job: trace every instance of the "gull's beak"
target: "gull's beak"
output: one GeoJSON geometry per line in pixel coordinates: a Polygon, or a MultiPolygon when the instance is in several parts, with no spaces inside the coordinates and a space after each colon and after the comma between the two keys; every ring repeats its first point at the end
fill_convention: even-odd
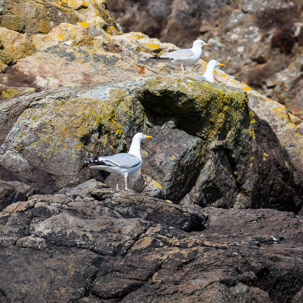
{"type": "Polygon", "coordinates": [[[203,46],[209,46],[211,45],[207,43],[203,46]]]}
{"type": "Polygon", "coordinates": [[[222,64],[219,64],[219,66],[224,67],[226,65],[222,64]]]}
{"type": "Polygon", "coordinates": [[[152,136],[147,136],[144,138],[148,139],[152,139],[152,136]]]}

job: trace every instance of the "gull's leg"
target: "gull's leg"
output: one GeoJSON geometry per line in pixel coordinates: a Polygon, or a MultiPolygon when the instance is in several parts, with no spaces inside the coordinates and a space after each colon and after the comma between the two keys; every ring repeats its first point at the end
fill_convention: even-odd
{"type": "Polygon", "coordinates": [[[182,63],[181,66],[182,73],[184,76],[184,67],[182,63]]]}
{"type": "Polygon", "coordinates": [[[125,181],[125,190],[129,190],[127,184],[127,178],[128,174],[126,174],[124,175],[125,181]]]}
{"type": "Polygon", "coordinates": [[[116,190],[119,190],[118,183],[116,183],[116,190]]]}

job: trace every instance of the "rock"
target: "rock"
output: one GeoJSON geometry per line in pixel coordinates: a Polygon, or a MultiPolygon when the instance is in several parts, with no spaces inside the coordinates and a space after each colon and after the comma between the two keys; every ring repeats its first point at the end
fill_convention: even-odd
{"type": "Polygon", "coordinates": [[[78,196],[84,197],[90,194],[91,190],[94,189],[100,189],[108,187],[104,184],[94,179],[91,179],[75,187],[69,187],[71,188],[66,187],[59,191],[60,194],[64,194],[78,196]]]}
{"type": "MultiPolygon", "coordinates": [[[[75,24],[61,23],[45,35],[31,35],[32,42],[39,51],[18,61],[11,73],[17,75],[27,74],[33,83],[28,84],[38,90],[55,89],[61,86],[80,86],[97,83],[101,85],[84,89],[63,88],[50,94],[40,93],[25,98],[3,101],[1,105],[6,111],[3,116],[7,126],[2,132],[2,138],[6,137],[0,151],[0,176],[6,180],[18,180],[47,193],[74,186],[94,177],[113,187],[118,179],[103,173],[91,172],[83,164],[84,159],[88,156],[126,151],[135,132],[143,130],[154,135],[157,146],[152,143],[148,152],[143,145],[143,152],[147,158],[140,173],[131,178],[131,186],[138,191],[171,200],[177,203],[196,203],[203,206],[214,205],[225,207],[274,207],[298,212],[301,206],[302,159],[300,148],[293,147],[298,135],[299,122],[294,126],[287,113],[277,117],[275,112],[279,107],[267,100],[263,105],[254,100],[265,100],[248,87],[234,80],[226,74],[218,71],[215,76],[224,86],[215,87],[198,83],[191,79],[176,79],[172,77],[162,77],[161,74],[177,74],[170,66],[156,61],[150,57],[175,47],[138,33],[111,36],[99,25],[80,22],[75,24]],[[244,90],[248,93],[250,107],[269,124],[279,138],[248,109],[244,90]],[[264,136],[273,143],[258,146],[264,136]],[[214,99],[211,104],[217,104],[217,111],[205,101],[214,99]],[[164,155],[162,164],[157,157],[159,153],[164,155]],[[288,155],[281,148],[279,141],[284,145],[288,155]],[[156,73],[160,74],[158,78],[151,77],[156,73]]],[[[230,31],[230,37],[236,39],[240,27],[250,33],[247,39],[261,39],[257,27],[249,27],[241,23],[230,31]]],[[[188,73],[192,74],[196,69],[206,69],[202,59],[197,65],[189,68],[188,73]]]]}
{"type": "MultiPolygon", "coordinates": [[[[159,72],[165,73],[169,70],[173,70],[171,66],[158,65],[156,60],[150,58],[172,45],[161,43],[155,39],[151,39],[144,35],[139,33],[133,33],[122,35],[112,36],[106,33],[101,27],[94,24],[80,22],[74,25],[63,23],[56,27],[47,35],[36,35],[32,36],[33,43],[38,50],[36,53],[21,60],[13,67],[16,72],[25,74],[33,79],[32,86],[38,87],[41,90],[58,88],[64,86],[84,86],[109,82],[110,81],[116,82],[123,81],[144,76],[153,76],[159,72]]],[[[201,59],[200,64],[195,69],[204,65],[201,59]]]]}
{"type": "MultiPolygon", "coordinates": [[[[0,69],[4,71],[0,76],[1,82],[0,118],[3,123],[0,133],[0,302],[76,302],[81,303],[112,302],[283,302],[301,302],[303,275],[302,248],[303,174],[302,140],[303,128],[302,120],[289,112],[286,107],[258,93],[224,72],[216,70],[214,84],[193,80],[192,75],[204,73],[206,63],[202,60],[187,69],[184,77],[180,78],[180,70],[153,58],[177,47],[135,32],[119,35],[120,27],[109,14],[105,1],[6,1],[5,5],[0,1],[0,21],[2,34],[13,39],[2,41],[0,69]],[[129,177],[131,191],[119,191],[112,189],[122,178],[104,172],[90,170],[84,163],[85,158],[127,151],[133,135],[139,131],[152,135],[154,140],[142,143],[143,164],[140,171],[129,177]]],[[[286,3],[280,7],[278,1],[262,1],[262,11],[257,7],[259,2],[185,1],[145,1],[138,16],[145,16],[145,25],[156,32],[163,26],[167,26],[163,34],[178,39],[185,34],[190,43],[200,27],[204,39],[212,42],[212,49],[203,51],[203,57],[224,56],[229,71],[246,78],[261,88],[265,85],[267,96],[279,92],[287,100],[284,92],[300,83],[297,67],[293,64],[290,51],[300,54],[300,33],[299,10],[294,10],[296,3],[286,3]],[[290,38],[290,47],[283,42],[286,36],[290,38]],[[164,15],[172,19],[165,25],[164,15]],[[203,23],[197,21],[203,14],[203,23]]],[[[110,1],[119,9],[130,1],[110,1]]],[[[299,89],[292,89],[293,97],[301,93],[299,89]]],[[[138,3],[132,8],[132,15],[139,7],[138,3]]]]}
{"type": "Polygon", "coordinates": [[[243,0],[241,5],[241,9],[246,13],[254,13],[263,9],[263,10],[269,7],[276,7],[280,5],[282,1],[276,0],[265,1],[261,0],[252,0],[254,1],[243,0]]]}
{"type": "MultiPolygon", "coordinates": [[[[27,97],[19,97],[7,100],[0,102],[0,110],[1,108],[0,115],[1,121],[3,121],[3,124],[0,130],[0,144],[4,143],[3,142],[10,130],[13,126],[18,118],[23,112],[38,95],[41,99],[41,94],[36,95],[35,96],[34,94],[27,97]]],[[[42,95],[46,96],[48,94],[46,93],[42,94],[42,95]]]]}
{"type": "MultiPolygon", "coordinates": [[[[114,142],[116,137],[119,141],[125,131],[126,134],[129,127],[138,127],[130,124],[143,118],[133,116],[128,106],[130,100],[124,100],[125,93],[118,88],[113,88],[112,94],[107,95],[108,88],[107,86],[97,90],[85,90],[80,93],[71,89],[63,90],[45,97],[44,93],[40,93],[40,100],[35,94],[27,109],[20,115],[18,121],[11,130],[6,142],[2,146],[2,168],[11,172],[18,180],[22,180],[46,192],[50,192],[68,186],[77,185],[88,178],[87,169],[84,170],[84,160],[88,155],[88,151],[93,152],[93,145],[86,146],[91,137],[96,144],[94,152],[112,152],[117,148],[121,150],[124,146],[122,142],[114,142]],[[104,98],[100,95],[95,98],[91,98],[94,91],[103,94],[104,98]],[[99,135],[103,137],[101,141],[96,141],[99,135]],[[24,124],[29,132],[24,133],[24,124]],[[119,109],[114,108],[121,101],[119,109]],[[15,138],[19,143],[14,143],[15,138]],[[120,101],[116,98],[120,96],[120,101]],[[118,119],[113,118],[117,115],[118,119]],[[19,136],[18,140],[15,135],[19,136]]],[[[138,106],[138,102],[134,106],[134,111],[138,106]]]]}
{"type": "Polygon", "coordinates": [[[299,302],[302,290],[303,266],[301,256],[303,219],[291,213],[269,210],[250,210],[205,208],[204,210],[196,206],[177,206],[161,200],[134,193],[118,192],[108,189],[101,189],[96,185],[91,187],[91,196],[65,195],[34,195],[26,202],[20,202],[13,204],[0,213],[1,235],[1,261],[0,283],[1,295],[7,302],[11,301],[66,302],[70,300],[77,302],[137,302],[150,302],[155,299],[159,302],[231,302],[239,302],[245,298],[246,302],[299,302]]]}
{"type": "Polygon", "coordinates": [[[1,180],[0,181],[0,210],[1,210],[5,208],[9,205],[17,201],[26,201],[28,197],[34,193],[35,193],[35,190],[26,184],[15,181],[6,182],[1,180]]]}
{"type": "Polygon", "coordinates": [[[302,100],[301,79],[302,64],[297,61],[302,61],[303,46],[303,34],[301,2],[297,1],[286,2],[281,0],[264,1],[260,0],[222,1],[192,0],[168,1],[143,1],[139,6],[135,0],[114,0],[107,4],[115,16],[125,32],[132,31],[141,31],[164,42],[174,43],[180,47],[189,47],[195,39],[200,38],[210,43],[211,47],[203,52],[203,58],[208,61],[214,58],[225,64],[225,70],[242,81],[247,83],[263,94],[284,104],[293,113],[303,118],[303,112],[298,100],[302,100]],[[277,77],[278,84],[272,90],[268,90],[266,85],[273,77],[277,77]]]}
{"type": "Polygon", "coordinates": [[[228,1],[188,1],[184,0],[178,1],[171,1],[167,0],[163,1],[146,1],[139,5],[134,1],[130,0],[124,1],[115,0],[113,1],[108,1],[108,5],[109,9],[115,16],[125,32],[138,31],[143,32],[152,37],[160,38],[161,41],[173,42],[179,46],[192,45],[193,37],[197,37],[203,20],[209,17],[210,12],[215,12],[224,6],[226,10],[228,1]]]}
{"type": "Polygon", "coordinates": [[[0,27],[0,43],[1,47],[0,54],[0,59],[3,64],[7,65],[11,65],[16,63],[20,59],[30,55],[35,52],[35,48],[31,40],[27,35],[21,34],[12,30],[5,29],[0,27]]]}
{"type": "MultiPolygon", "coordinates": [[[[282,148],[275,134],[267,123],[259,120],[248,108],[247,97],[245,91],[222,85],[201,83],[189,78],[184,79],[167,77],[146,78],[83,89],[63,89],[45,96],[45,93],[35,94],[10,131],[0,149],[0,165],[3,179],[8,171],[12,180],[18,180],[38,189],[43,193],[49,193],[77,185],[92,177],[106,181],[108,174],[89,170],[84,161],[87,157],[126,151],[135,132],[142,131],[153,136],[154,140],[142,145],[143,162],[142,173],[131,180],[131,186],[138,191],[179,203],[206,206],[213,205],[221,207],[267,207],[298,212],[302,206],[302,170],[297,170],[288,155],[282,148]]],[[[114,188],[117,179],[108,178],[107,184],[114,188]]]]}
{"type": "Polygon", "coordinates": [[[303,142],[303,138],[300,133],[300,129],[302,126],[302,120],[297,120],[297,125],[293,123],[293,121],[290,116],[285,106],[282,105],[261,95],[254,92],[249,92],[249,102],[250,106],[256,113],[260,118],[268,122],[271,127],[277,136],[280,142],[286,150],[292,160],[293,165],[297,168],[295,169],[299,171],[303,168],[301,160],[303,153],[303,151],[301,147],[303,142]]]}
{"type": "MultiPolygon", "coordinates": [[[[21,59],[30,56],[39,50],[53,46],[63,42],[71,43],[67,39],[74,40],[78,43],[86,44],[90,45],[91,34],[95,37],[107,33],[113,35],[119,33],[120,29],[113,18],[107,10],[105,1],[100,0],[96,1],[44,1],[36,2],[31,0],[23,1],[7,1],[1,4],[0,23],[0,37],[0,71],[4,73],[0,75],[1,86],[0,87],[0,99],[10,99],[17,96],[35,92],[37,87],[50,88],[54,87],[53,81],[58,86],[62,83],[61,79],[53,79],[45,73],[45,70],[53,70],[54,64],[50,59],[48,65],[42,63],[43,59],[39,58],[40,62],[36,62],[41,70],[38,74],[34,67],[34,64],[29,63],[28,70],[19,68],[15,68],[11,69],[10,66],[14,65],[21,59]],[[74,24],[86,31],[86,34],[75,32],[74,24]],[[65,36],[64,27],[71,27],[68,37],[65,36]],[[87,32],[91,32],[89,36],[87,32]]],[[[86,84],[88,80],[87,75],[82,78],[86,78],[86,84]]],[[[99,59],[94,57],[94,63],[99,59]]],[[[47,57],[44,62],[48,62],[47,57]]],[[[54,65],[58,65],[58,60],[54,65]]],[[[80,81],[78,77],[76,81],[80,81]]]]}
{"type": "Polygon", "coordinates": [[[67,22],[73,24],[80,21],[87,22],[92,22],[101,26],[111,33],[116,33],[118,32],[115,21],[109,14],[105,1],[101,0],[94,1],[90,0],[85,1],[79,0],[67,0],[51,1],[43,0],[38,2],[30,0],[23,1],[19,0],[15,1],[7,0],[4,3],[0,19],[0,26],[19,32],[25,32],[30,34],[39,33],[46,34],[55,26],[63,22],[67,22]]]}

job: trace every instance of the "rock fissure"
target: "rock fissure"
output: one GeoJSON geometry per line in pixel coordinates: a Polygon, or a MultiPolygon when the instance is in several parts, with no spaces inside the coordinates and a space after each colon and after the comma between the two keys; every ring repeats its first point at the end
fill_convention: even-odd
{"type": "Polygon", "coordinates": [[[129,254],[134,246],[137,242],[138,240],[142,238],[142,235],[144,238],[144,234],[146,234],[150,228],[150,226],[147,226],[140,234],[136,235],[136,236],[133,240],[132,238],[133,242],[125,249],[125,252],[120,256],[124,257],[129,254]]]}

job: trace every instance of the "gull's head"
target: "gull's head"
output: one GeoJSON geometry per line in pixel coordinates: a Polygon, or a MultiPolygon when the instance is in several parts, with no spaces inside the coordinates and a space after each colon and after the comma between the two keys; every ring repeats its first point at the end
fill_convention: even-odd
{"type": "Polygon", "coordinates": [[[132,138],[135,140],[141,140],[139,141],[146,139],[152,139],[152,136],[149,136],[142,133],[136,133],[136,135],[132,138]]]}
{"type": "Polygon", "coordinates": [[[218,67],[224,67],[224,64],[220,63],[216,60],[213,60],[209,61],[208,65],[215,67],[213,68],[218,67]]]}
{"type": "Polygon", "coordinates": [[[195,40],[193,44],[193,47],[201,47],[202,48],[204,46],[210,46],[210,44],[206,43],[202,40],[195,40]]]}

